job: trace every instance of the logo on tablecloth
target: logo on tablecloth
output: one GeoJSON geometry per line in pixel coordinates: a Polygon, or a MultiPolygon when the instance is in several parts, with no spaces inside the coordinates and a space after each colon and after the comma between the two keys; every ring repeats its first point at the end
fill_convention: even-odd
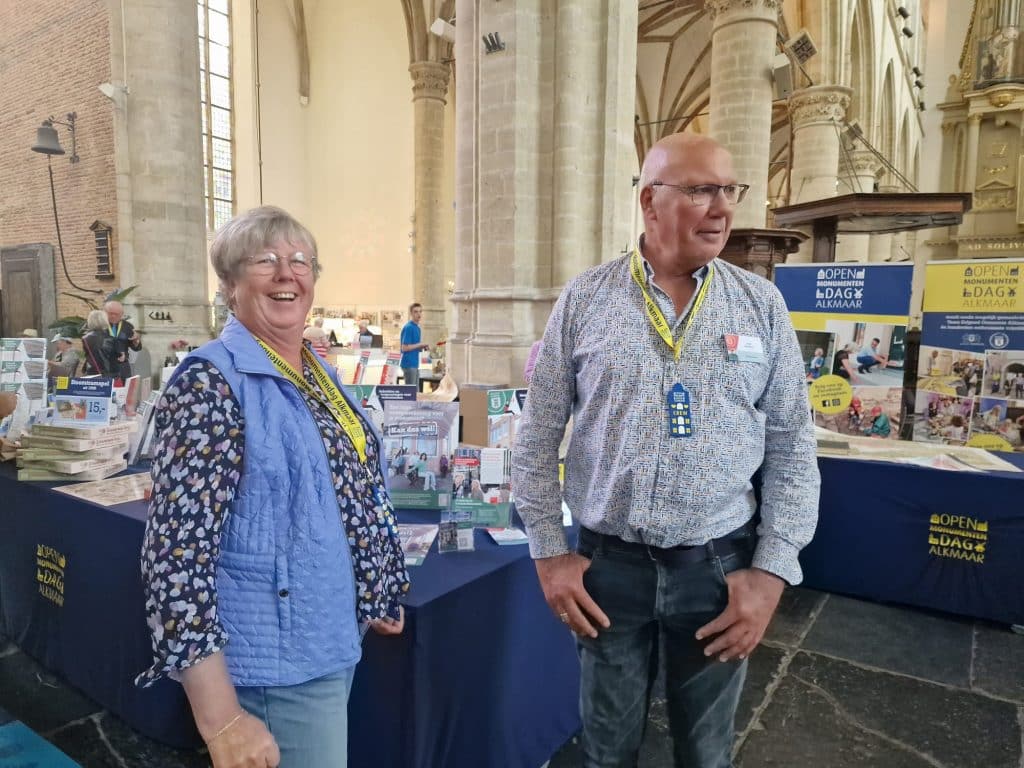
{"type": "Polygon", "coordinates": [[[987,521],[963,515],[939,514],[930,515],[928,539],[929,554],[939,557],[983,564],[987,550],[989,526],[987,521]]]}
{"type": "Polygon", "coordinates": [[[36,577],[39,593],[44,597],[60,607],[64,605],[64,584],[65,578],[66,556],[58,551],[47,545],[38,544],[36,552],[37,572],[36,577]]]}

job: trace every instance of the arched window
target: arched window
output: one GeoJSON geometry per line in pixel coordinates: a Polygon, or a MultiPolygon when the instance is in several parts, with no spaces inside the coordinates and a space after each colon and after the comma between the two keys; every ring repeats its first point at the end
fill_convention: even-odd
{"type": "Polygon", "coordinates": [[[208,231],[215,230],[232,217],[234,205],[233,143],[231,67],[230,0],[197,0],[200,65],[200,82],[206,223],[208,231]]]}

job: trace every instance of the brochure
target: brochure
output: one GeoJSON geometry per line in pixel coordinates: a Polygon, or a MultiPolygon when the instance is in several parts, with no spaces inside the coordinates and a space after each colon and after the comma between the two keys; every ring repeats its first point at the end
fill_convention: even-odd
{"type": "Polygon", "coordinates": [[[528,536],[518,528],[506,527],[502,528],[487,528],[487,532],[498,545],[505,546],[510,545],[525,544],[529,542],[528,536]]]}
{"type": "Polygon", "coordinates": [[[91,482],[83,482],[59,487],[53,490],[87,501],[103,506],[109,507],[123,503],[148,499],[151,493],[152,485],[152,480],[149,472],[139,472],[115,478],[91,482]]]}
{"type": "Polygon", "coordinates": [[[487,400],[488,406],[488,447],[511,449],[514,443],[519,421],[521,417],[527,394],[527,389],[504,389],[500,390],[488,390],[487,400]]]}
{"type": "Polygon", "coordinates": [[[416,400],[416,387],[401,385],[347,385],[346,389],[353,399],[357,400],[379,431],[383,434],[384,430],[384,403],[396,401],[412,402],[416,400]]]}
{"type": "Polygon", "coordinates": [[[427,524],[398,524],[402,547],[405,557],[406,566],[417,566],[422,564],[427,555],[438,532],[438,526],[427,524]]]}
{"type": "Polygon", "coordinates": [[[399,401],[384,401],[384,448],[388,461],[389,484],[391,496],[397,508],[447,509],[451,501],[450,461],[458,436],[459,404],[427,401],[399,401]]]}
{"type": "Polygon", "coordinates": [[[452,461],[452,510],[456,519],[468,519],[474,526],[504,528],[509,525],[511,493],[510,489],[511,451],[501,448],[479,448],[460,446],[455,452],[452,461]]]}

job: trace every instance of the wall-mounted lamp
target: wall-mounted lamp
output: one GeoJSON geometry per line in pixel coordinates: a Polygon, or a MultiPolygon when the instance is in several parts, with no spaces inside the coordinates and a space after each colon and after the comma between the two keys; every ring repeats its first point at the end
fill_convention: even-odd
{"type": "Polygon", "coordinates": [[[485,34],[482,38],[485,48],[485,54],[492,54],[506,49],[505,43],[501,40],[498,32],[485,34]]]}
{"type": "Polygon", "coordinates": [[[920,77],[923,76],[923,72],[918,66],[914,66],[911,70],[916,77],[920,77]]]}
{"type": "Polygon", "coordinates": [[[909,10],[904,6],[899,6],[896,10],[897,14],[901,16],[902,18],[907,19],[911,15],[909,10]]]}
{"type": "Polygon", "coordinates": [[[59,120],[52,116],[43,121],[42,125],[37,130],[37,136],[36,143],[31,149],[36,152],[48,155],[63,155],[67,153],[60,144],[57,130],[52,126],[56,124],[66,126],[70,133],[72,140],[72,153],[68,160],[73,163],[78,163],[75,127],[76,123],[76,112],[68,112],[66,116],[66,121],[59,120]]]}
{"type": "Polygon", "coordinates": [[[902,33],[905,37],[910,38],[914,37],[914,32],[907,26],[902,27],[902,33]]]}
{"type": "Polygon", "coordinates": [[[918,79],[916,79],[913,84],[913,86],[919,89],[924,89],[925,85],[922,80],[918,79]]]}

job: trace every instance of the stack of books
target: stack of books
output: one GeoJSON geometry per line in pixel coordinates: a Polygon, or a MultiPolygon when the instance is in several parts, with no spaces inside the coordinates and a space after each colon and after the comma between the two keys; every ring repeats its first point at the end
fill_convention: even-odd
{"type": "Polygon", "coordinates": [[[16,454],[18,480],[75,481],[100,480],[114,475],[127,467],[126,455],[132,435],[138,428],[138,420],[131,419],[103,426],[44,424],[35,424],[20,440],[21,445],[16,454]]]}

